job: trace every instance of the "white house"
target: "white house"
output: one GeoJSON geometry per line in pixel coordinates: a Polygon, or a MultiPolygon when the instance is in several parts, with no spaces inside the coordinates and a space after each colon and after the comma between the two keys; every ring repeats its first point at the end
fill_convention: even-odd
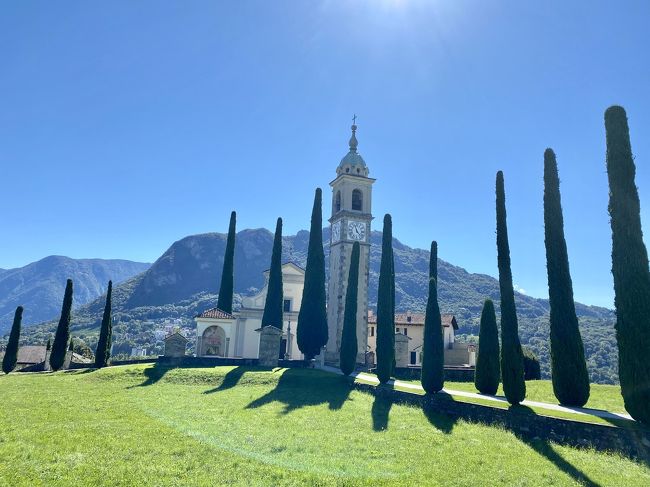
{"type": "MultiPolygon", "coordinates": [[[[261,322],[268,288],[269,271],[264,271],[265,281],[263,289],[256,295],[243,298],[241,310],[232,314],[227,313],[217,308],[208,309],[196,317],[196,356],[211,357],[258,358],[261,322]]],[[[296,332],[304,282],[305,270],[293,263],[285,263],[282,267],[284,309],[282,326],[283,332],[279,354],[280,358],[300,359],[304,358],[296,343],[296,332]]]]}

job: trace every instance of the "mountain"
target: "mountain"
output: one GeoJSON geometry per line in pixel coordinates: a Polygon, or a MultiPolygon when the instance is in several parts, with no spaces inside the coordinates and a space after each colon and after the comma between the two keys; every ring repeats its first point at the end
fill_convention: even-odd
{"type": "Polygon", "coordinates": [[[61,306],[67,278],[74,280],[74,301],[75,307],[85,304],[102,295],[106,290],[108,280],[112,279],[116,283],[122,282],[148,269],[150,264],[141,263],[124,260],[76,259],[60,256],[50,256],[20,268],[0,270],[0,334],[6,333],[11,326],[15,310],[18,305],[24,306],[23,324],[28,325],[51,319],[60,313],[61,306]]]}
{"type": "MultiPolygon", "coordinates": [[[[113,296],[114,308],[134,345],[153,347],[152,330],[143,325],[141,321],[169,317],[185,319],[188,323],[195,314],[216,303],[226,241],[226,234],[211,233],[186,237],[176,242],[145,272],[116,287],[113,296]]],[[[459,333],[470,339],[477,335],[481,308],[485,298],[490,297],[499,305],[499,288],[497,278],[482,274],[474,274],[439,259],[439,298],[442,311],[456,314],[460,326],[459,333]]],[[[617,357],[614,327],[615,315],[610,309],[576,303],[592,382],[615,382],[617,357]]],[[[236,307],[242,295],[250,294],[263,287],[263,273],[270,263],[273,234],[265,229],[241,230],[237,235],[235,254],[235,277],[236,307]]],[[[424,311],[426,305],[429,251],[409,247],[394,239],[396,282],[396,308],[400,311],[424,311]]],[[[544,377],[549,375],[548,301],[516,293],[521,341],[539,355],[544,377]]],[[[73,333],[91,342],[96,335],[103,306],[103,297],[77,310],[73,318],[73,333]]],[[[283,237],[283,261],[292,261],[304,267],[307,255],[309,232],[300,230],[296,235],[283,237]]],[[[379,266],[381,254],[381,232],[371,232],[369,307],[376,307],[379,266]]],[[[34,330],[33,339],[44,340],[53,327],[49,324],[34,330]]],[[[329,229],[325,228],[323,236],[326,256],[329,252],[329,229]]]]}

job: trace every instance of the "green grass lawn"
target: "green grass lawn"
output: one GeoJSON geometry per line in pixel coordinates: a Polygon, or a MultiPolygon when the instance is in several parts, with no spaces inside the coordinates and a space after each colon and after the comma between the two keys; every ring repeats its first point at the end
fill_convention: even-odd
{"type": "Polygon", "coordinates": [[[209,369],[163,369],[146,365],[107,368],[101,371],[0,375],[0,459],[0,485],[20,486],[49,485],[319,485],[515,485],[519,486],[560,485],[650,485],[650,469],[620,456],[570,448],[540,441],[521,440],[507,430],[454,420],[444,415],[426,414],[419,408],[391,403],[351,389],[344,378],[315,370],[281,369],[274,371],[228,367],[209,369]]]}

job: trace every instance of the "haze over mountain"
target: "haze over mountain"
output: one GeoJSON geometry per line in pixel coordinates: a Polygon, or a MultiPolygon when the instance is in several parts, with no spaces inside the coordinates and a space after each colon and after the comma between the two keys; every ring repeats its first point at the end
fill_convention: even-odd
{"type": "Polygon", "coordinates": [[[20,268],[0,270],[0,334],[4,334],[10,329],[16,307],[20,305],[24,306],[23,322],[25,326],[51,319],[60,312],[66,281],[70,277],[74,282],[74,306],[78,307],[89,302],[103,294],[107,289],[108,280],[112,279],[116,283],[120,283],[148,269],[150,264],[121,260],[87,259],[74,259],[62,256],[50,256],[20,268]]]}
{"type": "MultiPolygon", "coordinates": [[[[227,235],[219,233],[209,233],[186,237],[176,242],[145,272],[116,287],[113,296],[114,311],[126,325],[137,320],[171,317],[191,318],[199,312],[216,304],[227,235]]],[[[442,311],[454,313],[457,317],[463,334],[477,335],[480,313],[484,299],[490,296],[499,306],[499,288],[497,279],[487,275],[469,273],[462,268],[439,259],[439,298],[442,311]]],[[[616,345],[613,326],[615,317],[611,309],[577,304],[588,362],[593,382],[616,382],[616,345]]],[[[235,256],[235,308],[243,295],[253,293],[264,285],[263,271],[268,268],[272,249],[273,233],[265,229],[246,229],[237,234],[235,256]]],[[[411,248],[394,239],[396,282],[396,308],[401,311],[424,311],[426,305],[429,251],[411,248]]],[[[539,355],[544,376],[549,374],[548,301],[517,293],[516,298],[522,343],[529,346],[539,355]]],[[[77,310],[73,317],[73,332],[91,342],[98,329],[104,302],[102,297],[77,310]]],[[[306,261],[309,232],[300,230],[297,234],[283,237],[283,261],[292,261],[304,267],[306,261]]],[[[376,307],[378,277],[381,252],[381,232],[373,231],[371,237],[369,305],[376,307]]],[[[32,331],[32,338],[42,340],[54,327],[51,322],[32,331]]],[[[329,228],[323,230],[326,257],[329,252],[329,228]]],[[[138,336],[144,336],[152,331],[138,328],[138,336]]]]}

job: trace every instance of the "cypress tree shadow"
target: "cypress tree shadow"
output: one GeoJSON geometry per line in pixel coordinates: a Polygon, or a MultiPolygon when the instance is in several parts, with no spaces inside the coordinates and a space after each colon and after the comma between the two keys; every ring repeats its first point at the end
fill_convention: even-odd
{"type": "Polygon", "coordinates": [[[146,379],[144,382],[135,386],[130,386],[129,389],[136,387],[141,387],[153,385],[159,381],[163,378],[165,374],[176,367],[172,367],[160,365],[159,363],[155,363],[153,367],[145,369],[144,372],[146,379]]]}
{"type": "Polygon", "coordinates": [[[317,375],[303,369],[287,369],[282,374],[275,388],[271,391],[247,405],[246,409],[258,408],[273,402],[280,402],[286,406],[281,414],[287,414],[292,411],[304,407],[328,403],[331,410],[337,410],[341,408],[349,396],[351,389],[345,377],[336,375],[317,375]],[[315,379],[318,381],[318,388],[313,387],[315,379]]]}
{"type": "Polygon", "coordinates": [[[221,383],[217,387],[204,391],[203,394],[209,394],[229,389],[237,385],[244,374],[247,370],[247,368],[240,366],[238,366],[229,371],[224,377],[221,383]]]}
{"type": "Polygon", "coordinates": [[[559,469],[571,477],[582,485],[589,487],[600,487],[600,484],[595,482],[583,472],[569,462],[558,453],[548,441],[537,439],[528,439],[522,436],[517,435],[519,440],[531,447],[539,454],[543,456],[554,464],[559,469]]]}
{"type": "Polygon", "coordinates": [[[446,434],[450,434],[457,420],[457,418],[448,415],[444,412],[436,408],[436,402],[443,401],[455,402],[451,395],[441,392],[435,393],[437,394],[426,395],[426,399],[423,405],[423,411],[427,419],[432,426],[446,434]]]}
{"type": "Polygon", "coordinates": [[[372,416],[373,428],[374,431],[383,431],[387,429],[389,420],[389,414],[393,404],[392,400],[381,396],[375,396],[371,412],[372,416]]]}

